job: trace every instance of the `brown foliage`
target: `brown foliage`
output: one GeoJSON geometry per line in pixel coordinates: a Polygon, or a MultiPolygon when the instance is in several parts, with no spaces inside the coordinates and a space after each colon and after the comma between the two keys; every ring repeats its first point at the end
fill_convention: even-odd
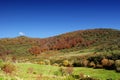
{"type": "Polygon", "coordinates": [[[93,61],[89,63],[89,67],[91,67],[95,68],[95,66],[96,66],[94,62],[93,61]]]}
{"type": "Polygon", "coordinates": [[[101,62],[103,66],[108,66],[109,62],[109,60],[104,58],[104,60],[103,58],[101,62]]]}
{"type": "Polygon", "coordinates": [[[31,67],[30,66],[27,70],[27,74],[28,73],[32,74],[34,71],[35,70],[31,67]]]}
{"type": "Polygon", "coordinates": [[[5,65],[1,68],[7,75],[8,73],[11,74],[14,70],[15,72],[16,68],[13,64],[8,63],[4,64],[5,65]]]}
{"type": "Polygon", "coordinates": [[[108,66],[110,66],[114,65],[114,60],[109,60],[108,66]]]}
{"type": "Polygon", "coordinates": [[[13,63],[14,62],[16,62],[16,57],[14,55],[12,58],[13,63]]]}
{"type": "Polygon", "coordinates": [[[73,67],[66,67],[65,72],[70,75],[73,73],[73,67]]]}
{"type": "Polygon", "coordinates": [[[42,74],[38,74],[40,75],[37,75],[36,80],[42,80],[42,74]]]}
{"type": "Polygon", "coordinates": [[[86,68],[88,65],[89,61],[87,60],[83,60],[83,64],[86,68]]]}
{"type": "Polygon", "coordinates": [[[94,68],[103,68],[103,65],[100,64],[96,64],[96,67],[94,68]]]}
{"type": "Polygon", "coordinates": [[[40,54],[41,52],[40,47],[38,46],[32,46],[28,51],[33,54],[36,55],[40,54]]]}
{"type": "MultiPolygon", "coordinates": [[[[22,46],[26,45],[27,46],[34,46],[29,49],[29,52],[36,55],[42,53],[40,52],[51,50],[55,50],[68,49],[74,47],[77,49],[80,49],[85,48],[91,46],[95,46],[92,44],[98,45],[102,43],[103,42],[107,42],[105,41],[109,42],[109,40],[119,39],[118,38],[120,37],[119,33],[120,33],[118,30],[106,29],[91,29],[93,30],[88,30],[76,31],[68,33],[67,33],[60,35],[52,37],[42,39],[38,38],[30,38],[25,36],[21,36],[14,38],[10,39],[12,38],[5,38],[0,40],[0,44],[3,46],[0,46],[0,52],[7,49],[6,46],[7,45],[15,45],[15,46],[17,45],[22,46]],[[2,47],[2,51],[1,50],[2,47]]],[[[9,53],[8,51],[7,54],[9,53]]],[[[103,47],[102,48],[103,50],[103,47]]],[[[98,49],[99,51],[99,48],[98,49]]]]}
{"type": "Polygon", "coordinates": [[[103,67],[107,69],[115,69],[115,65],[114,60],[105,59],[105,57],[101,62],[103,67]]]}
{"type": "Polygon", "coordinates": [[[79,74],[80,78],[84,78],[84,73],[81,73],[79,74]]]}

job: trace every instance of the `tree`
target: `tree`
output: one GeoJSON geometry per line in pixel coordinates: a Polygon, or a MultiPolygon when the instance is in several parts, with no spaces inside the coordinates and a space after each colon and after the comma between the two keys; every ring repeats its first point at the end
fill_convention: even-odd
{"type": "Polygon", "coordinates": [[[29,50],[30,53],[36,55],[40,54],[41,52],[40,47],[38,46],[32,46],[29,50]]]}

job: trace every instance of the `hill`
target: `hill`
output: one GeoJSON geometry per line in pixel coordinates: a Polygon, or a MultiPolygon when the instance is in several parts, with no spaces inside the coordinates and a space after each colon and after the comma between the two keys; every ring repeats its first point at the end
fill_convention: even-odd
{"type": "Polygon", "coordinates": [[[67,33],[51,37],[47,38],[32,38],[24,36],[20,36],[15,38],[4,38],[0,39],[0,59],[1,59],[6,62],[7,61],[11,61],[16,62],[14,61],[23,62],[29,62],[41,64],[48,64],[60,66],[65,66],[84,67],[102,68],[109,69],[115,69],[115,70],[120,72],[120,41],[120,32],[119,30],[109,29],[92,29],[88,30],[81,30],[67,33]]]}
{"type": "Polygon", "coordinates": [[[81,30],[68,33],[67,33],[52,37],[40,39],[41,38],[30,38],[25,36],[21,36],[14,38],[6,38],[0,39],[0,52],[2,56],[2,53],[6,53],[9,54],[9,53],[13,54],[22,55],[26,54],[28,55],[29,53],[36,54],[36,55],[46,51],[57,50],[69,49],[78,50],[82,49],[91,48],[93,47],[97,49],[95,50],[102,51],[106,49],[106,48],[109,49],[119,50],[120,48],[120,32],[119,30],[109,29],[93,29],[89,30],[81,30]]]}

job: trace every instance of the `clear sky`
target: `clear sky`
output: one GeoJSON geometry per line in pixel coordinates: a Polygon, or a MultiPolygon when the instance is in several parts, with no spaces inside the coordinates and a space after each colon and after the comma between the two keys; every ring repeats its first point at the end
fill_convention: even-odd
{"type": "Polygon", "coordinates": [[[0,38],[13,37],[23,35],[31,37],[35,37],[42,38],[53,36],[64,33],[79,30],[91,29],[96,28],[110,28],[119,29],[120,31],[120,0],[0,0],[0,38]]]}

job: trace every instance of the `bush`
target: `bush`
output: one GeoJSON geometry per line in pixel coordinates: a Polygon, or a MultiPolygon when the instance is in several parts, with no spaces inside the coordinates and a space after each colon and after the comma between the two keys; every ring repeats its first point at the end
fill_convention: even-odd
{"type": "Polygon", "coordinates": [[[51,65],[50,60],[46,60],[48,59],[44,60],[45,64],[46,65],[50,65],[50,63],[51,65]]]}
{"type": "Polygon", "coordinates": [[[82,60],[74,60],[73,65],[75,67],[79,67],[83,66],[82,60]]]}
{"type": "Polygon", "coordinates": [[[13,58],[12,56],[12,62],[14,62],[15,63],[17,59],[16,59],[15,55],[13,58]]]}
{"type": "Polygon", "coordinates": [[[35,70],[31,67],[30,66],[27,70],[27,74],[28,73],[32,74],[34,71],[35,70]]]}
{"type": "Polygon", "coordinates": [[[114,61],[115,60],[109,60],[104,58],[101,62],[104,68],[111,70],[115,68],[114,61]]]}
{"type": "Polygon", "coordinates": [[[45,62],[41,61],[39,62],[38,63],[38,64],[43,65],[45,65],[45,62]]]}
{"type": "Polygon", "coordinates": [[[110,66],[114,65],[114,60],[109,60],[108,66],[110,66]]]}
{"type": "Polygon", "coordinates": [[[115,63],[116,71],[119,72],[120,72],[120,60],[116,60],[115,63]]]}
{"type": "Polygon", "coordinates": [[[10,74],[16,70],[16,66],[10,63],[5,63],[1,69],[7,74],[9,73],[10,74]]]}
{"type": "Polygon", "coordinates": [[[64,66],[68,66],[69,65],[69,61],[68,60],[64,60],[63,63],[64,66]]]}
{"type": "Polygon", "coordinates": [[[103,58],[103,55],[97,54],[93,54],[93,57],[91,54],[87,60],[89,60],[91,63],[92,61],[96,64],[99,64],[103,58]]]}
{"type": "Polygon", "coordinates": [[[79,78],[79,80],[100,80],[98,79],[92,78],[91,76],[87,75],[83,74],[85,73],[80,73],[79,78]]]}
{"type": "Polygon", "coordinates": [[[64,67],[60,67],[59,71],[63,77],[64,74],[65,76],[65,68],[64,67]]]}
{"type": "Polygon", "coordinates": [[[59,64],[55,63],[54,62],[53,66],[59,66],[59,64]]]}
{"type": "Polygon", "coordinates": [[[3,61],[4,60],[0,59],[0,68],[2,68],[4,66],[3,61]]]}
{"type": "Polygon", "coordinates": [[[73,67],[66,67],[65,72],[67,74],[72,75],[73,71],[73,67]]]}
{"type": "Polygon", "coordinates": [[[42,80],[42,76],[43,78],[42,74],[38,74],[40,75],[37,75],[36,80],[42,80]]]}
{"type": "Polygon", "coordinates": [[[114,53],[113,51],[112,56],[112,60],[119,60],[120,58],[120,53],[114,53]]]}
{"type": "Polygon", "coordinates": [[[103,58],[101,62],[104,67],[108,66],[109,62],[109,60],[104,58],[104,60],[103,58]]]}
{"type": "Polygon", "coordinates": [[[70,76],[65,76],[67,77],[63,80],[75,80],[74,76],[68,75],[70,76]]]}
{"type": "Polygon", "coordinates": [[[109,60],[108,67],[109,70],[111,70],[115,69],[115,64],[114,60],[109,60]]]}
{"type": "Polygon", "coordinates": [[[89,62],[88,60],[83,60],[83,66],[87,67],[89,62]]]}
{"type": "Polygon", "coordinates": [[[89,63],[89,67],[91,67],[95,68],[95,66],[96,66],[94,62],[93,61],[89,63]]]}
{"type": "Polygon", "coordinates": [[[100,68],[100,69],[104,67],[100,64],[96,64],[96,67],[94,68],[100,68]]]}
{"type": "Polygon", "coordinates": [[[64,67],[60,67],[59,71],[63,77],[64,74],[65,76],[68,75],[68,76],[72,75],[73,71],[73,67],[65,67],[67,68],[64,67]]]}

